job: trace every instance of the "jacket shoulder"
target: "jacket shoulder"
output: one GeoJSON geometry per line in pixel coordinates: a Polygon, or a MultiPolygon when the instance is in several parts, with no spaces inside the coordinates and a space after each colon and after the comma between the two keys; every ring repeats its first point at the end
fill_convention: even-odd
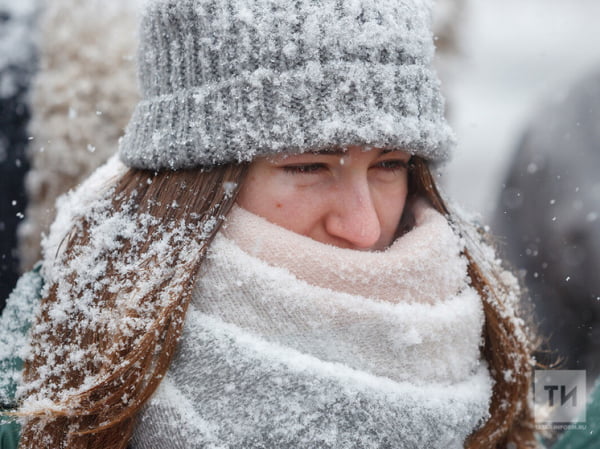
{"type": "Polygon", "coordinates": [[[15,288],[8,298],[0,319],[0,402],[5,409],[13,403],[16,389],[23,365],[24,352],[27,346],[28,332],[34,320],[40,300],[43,284],[40,263],[33,270],[21,276],[15,288]]]}
{"type": "Polygon", "coordinates": [[[598,380],[593,391],[589,397],[586,406],[586,411],[585,420],[580,417],[579,421],[584,423],[583,428],[576,427],[565,432],[552,449],[584,449],[600,447],[600,380],[598,380]]]}

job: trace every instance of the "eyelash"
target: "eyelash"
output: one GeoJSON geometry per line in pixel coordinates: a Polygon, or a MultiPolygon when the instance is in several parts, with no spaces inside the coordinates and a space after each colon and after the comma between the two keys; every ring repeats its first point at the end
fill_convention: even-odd
{"type": "Polygon", "coordinates": [[[389,159],[391,160],[386,160],[381,162],[377,164],[377,166],[383,169],[391,171],[403,170],[408,168],[408,163],[404,161],[400,160],[389,159]]]}
{"type": "Polygon", "coordinates": [[[315,173],[326,168],[325,164],[315,163],[314,164],[294,165],[284,166],[283,168],[285,172],[293,174],[308,174],[315,173]]]}
{"type": "MultiPolygon", "coordinates": [[[[321,163],[315,163],[311,164],[291,165],[283,167],[284,171],[291,174],[313,174],[325,169],[326,169],[326,165],[321,163]]],[[[396,171],[406,169],[408,166],[407,162],[400,160],[390,160],[381,161],[373,167],[393,172],[396,171]]]]}

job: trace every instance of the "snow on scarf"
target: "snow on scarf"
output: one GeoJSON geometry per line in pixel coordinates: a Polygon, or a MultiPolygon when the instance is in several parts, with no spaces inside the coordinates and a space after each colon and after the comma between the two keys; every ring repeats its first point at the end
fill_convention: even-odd
{"type": "Polygon", "coordinates": [[[278,227],[240,208],[234,209],[226,227],[214,241],[192,301],[179,351],[164,381],[140,415],[132,443],[134,449],[165,448],[460,448],[468,435],[487,417],[492,381],[479,353],[484,316],[480,297],[468,284],[465,259],[460,255],[461,244],[442,215],[420,202],[415,209],[417,225],[384,252],[362,252],[328,246],[278,227]]]}

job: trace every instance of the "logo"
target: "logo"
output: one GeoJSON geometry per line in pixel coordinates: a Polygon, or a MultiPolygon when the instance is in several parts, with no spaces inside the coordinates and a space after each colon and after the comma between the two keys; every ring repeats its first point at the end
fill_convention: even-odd
{"type": "Polygon", "coordinates": [[[586,424],[586,372],[582,370],[536,370],[534,374],[534,390],[535,420],[537,425],[543,427],[560,428],[569,425],[586,424]]]}

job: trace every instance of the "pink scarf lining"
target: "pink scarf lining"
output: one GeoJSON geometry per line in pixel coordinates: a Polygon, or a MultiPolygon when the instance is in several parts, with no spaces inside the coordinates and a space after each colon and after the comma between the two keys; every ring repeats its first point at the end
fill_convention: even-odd
{"type": "Polygon", "coordinates": [[[225,237],[235,242],[237,246],[245,252],[272,265],[287,269],[299,279],[315,286],[395,303],[402,301],[430,303],[457,293],[464,285],[467,263],[465,257],[460,254],[463,246],[443,216],[422,200],[414,205],[415,227],[399,238],[387,249],[381,252],[368,252],[335,247],[289,231],[239,207],[234,207],[222,231],[225,237]]]}

